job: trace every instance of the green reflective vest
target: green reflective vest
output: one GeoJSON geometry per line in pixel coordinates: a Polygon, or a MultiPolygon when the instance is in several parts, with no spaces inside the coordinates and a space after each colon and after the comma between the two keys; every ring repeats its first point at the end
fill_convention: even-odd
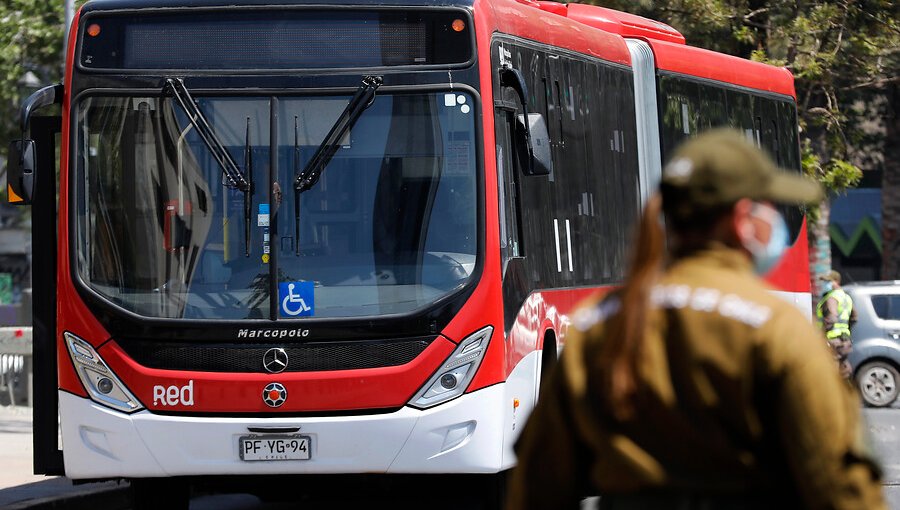
{"type": "Polygon", "coordinates": [[[831,330],[825,332],[826,338],[830,339],[839,337],[845,335],[850,336],[850,328],[849,321],[852,310],[852,300],[848,294],[841,289],[834,289],[823,296],[817,306],[816,311],[819,327],[824,329],[824,323],[823,316],[825,304],[829,299],[834,298],[837,302],[837,311],[838,317],[831,330]]]}

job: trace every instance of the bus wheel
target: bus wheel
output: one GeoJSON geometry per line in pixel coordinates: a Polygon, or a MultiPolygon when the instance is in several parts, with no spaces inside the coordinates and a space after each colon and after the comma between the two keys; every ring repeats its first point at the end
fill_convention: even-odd
{"type": "Polygon", "coordinates": [[[156,510],[160,509],[173,510],[188,510],[189,505],[190,487],[187,480],[167,478],[139,478],[130,480],[132,496],[132,510],[156,510]]]}
{"type": "Polygon", "coordinates": [[[552,331],[548,331],[545,335],[541,355],[541,364],[540,381],[542,387],[557,362],[557,348],[555,335],[552,331]]]}

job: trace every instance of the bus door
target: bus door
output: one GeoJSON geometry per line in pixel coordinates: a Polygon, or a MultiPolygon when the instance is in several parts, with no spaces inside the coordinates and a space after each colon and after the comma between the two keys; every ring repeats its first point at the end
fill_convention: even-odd
{"type": "Polygon", "coordinates": [[[56,217],[56,173],[59,144],[57,140],[62,124],[60,115],[38,116],[32,115],[36,110],[62,103],[63,85],[50,85],[39,90],[23,101],[19,119],[23,138],[10,143],[6,174],[7,199],[11,205],[31,205],[31,285],[34,290],[32,301],[32,348],[34,420],[34,474],[64,475],[62,452],[59,448],[59,424],[57,408],[58,388],[56,357],[56,259],[57,252],[56,217]]]}
{"type": "Polygon", "coordinates": [[[63,456],[59,446],[56,330],[57,204],[57,188],[58,136],[61,131],[61,115],[31,116],[35,110],[62,102],[62,87],[58,85],[39,90],[23,102],[21,117],[22,139],[11,142],[7,170],[7,199],[13,205],[31,205],[33,308],[32,312],[33,336],[32,344],[33,382],[33,434],[34,474],[64,475],[63,456]]]}
{"type": "Polygon", "coordinates": [[[57,185],[58,137],[61,131],[61,116],[42,116],[31,118],[31,135],[37,149],[36,175],[32,205],[32,228],[33,354],[34,380],[33,438],[34,474],[64,475],[63,452],[59,449],[56,320],[57,291],[56,286],[57,246],[57,185]]]}

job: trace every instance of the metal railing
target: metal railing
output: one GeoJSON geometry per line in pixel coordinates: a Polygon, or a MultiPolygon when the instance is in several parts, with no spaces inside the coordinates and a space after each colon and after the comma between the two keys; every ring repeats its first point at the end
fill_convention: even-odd
{"type": "Polygon", "coordinates": [[[33,406],[32,333],[32,327],[0,327],[0,405],[7,403],[12,406],[22,402],[26,403],[29,407],[33,406]]]}

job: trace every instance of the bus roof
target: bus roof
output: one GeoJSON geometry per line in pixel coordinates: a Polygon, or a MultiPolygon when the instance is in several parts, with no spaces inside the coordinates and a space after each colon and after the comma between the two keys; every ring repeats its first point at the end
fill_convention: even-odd
{"type": "Polygon", "coordinates": [[[646,39],[653,50],[658,69],[693,77],[736,85],[747,88],[789,96],[796,97],[793,77],[789,70],[729,55],[691,46],[675,44],[658,40],[646,39]]]}
{"type": "Polygon", "coordinates": [[[524,0],[476,0],[475,7],[476,18],[487,23],[487,32],[499,32],[593,56],[605,60],[625,65],[631,65],[630,53],[623,38],[615,34],[586,25],[565,15],[560,9],[565,9],[565,4],[524,0]]]}
{"type": "Polygon", "coordinates": [[[654,53],[658,69],[706,80],[710,80],[762,91],[795,97],[793,78],[788,70],[713,51],[686,45],[684,37],[675,29],[665,24],[635,15],[597,6],[582,4],[564,4],[556,2],[532,0],[478,0],[476,10],[484,4],[490,4],[494,11],[504,15],[496,17],[494,29],[589,54],[612,61],[631,63],[624,41],[628,38],[644,40],[650,45],[654,53]],[[575,23],[565,26],[560,17],[575,23]],[[592,35],[576,25],[588,26],[592,35]],[[565,32],[557,30],[562,27],[568,28],[565,32]],[[595,34],[607,34],[603,38],[595,34]]]}

